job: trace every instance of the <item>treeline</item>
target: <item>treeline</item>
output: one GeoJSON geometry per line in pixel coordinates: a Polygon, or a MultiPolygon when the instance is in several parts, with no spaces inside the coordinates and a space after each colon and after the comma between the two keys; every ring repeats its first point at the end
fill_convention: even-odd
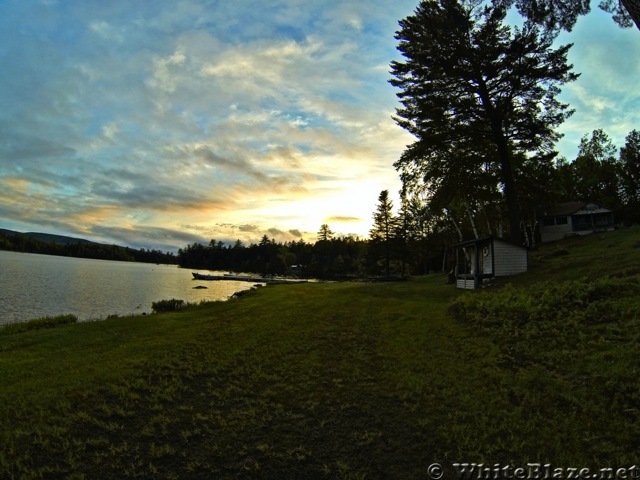
{"type": "Polygon", "coordinates": [[[352,237],[319,239],[315,244],[303,241],[279,243],[265,235],[259,243],[246,246],[239,241],[232,245],[226,245],[222,242],[213,240],[207,245],[195,243],[179,250],[177,257],[179,266],[187,268],[259,273],[266,275],[292,275],[317,278],[340,278],[360,276],[369,273],[374,274],[376,270],[367,257],[368,242],[352,237]]]}
{"type": "MultiPolygon", "coordinates": [[[[640,132],[634,129],[626,137],[624,146],[618,149],[601,128],[583,136],[579,144],[577,156],[572,160],[551,156],[543,158],[515,156],[520,237],[526,247],[534,248],[540,241],[540,220],[551,206],[568,202],[582,202],[593,203],[612,210],[616,225],[628,226],[640,223],[640,132]]],[[[498,182],[491,172],[487,172],[486,183],[460,183],[450,190],[437,186],[430,188],[424,185],[424,180],[414,172],[410,175],[406,170],[400,169],[403,182],[402,203],[396,220],[402,236],[406,237],[411,245],[415,239],[432,239],[433,235],[458,241],[490,235],[508,237],[510,228],[505,197],[498,182]]]]}
{"type": "MultiPolygon", "coordinates": [[[[497,186],[478,193],[471,185],[444,196],[436,195],[428,189],[419,190],[407,188],[401,192],[401,203],[396,213],[386,191],[381,192],[373,216],[373,226],[368,239],[348,237],[334,238],[327,224],[321,226],[316,243],[299,242],[277,243],[266,236],[258,243],[246,247],[239,241],[233,246],[212,240],[208,245],[192,244],[178,251],[178,265],[189,268],[253,272],[265,274],[294,274],[317,278],[343,278],[373,276],[418,275],[434,272],[449,271],[452,267],[451,246],[463,240],[490,235],[505,236],[509,229],[504,196],[497,186]]],[[[540,220],[547,208],[559,203],[578,201],[590,202],[611,209],[618,225],[640,224],[640,133],[634,130],[628,134],[624,147],[618,150],[604,131],[600,129],[582,137],[577,157],[572,161],[550,157],[543,160],[518,157],[517,172],[521,235],[526,241],[525,245],[534,249],[540,240],[540,220]]]]}
{"type": "Polygon", "coordinates": [[[147,263],[176,264],[177,260],[175,255],[169,252],[165,253],[158,250],[140,249],[138,250],[123,246],[101,244],[87,241],[82,241],[67,243],[45,242],[20,233],[8,234],[0,232],[0,250],[61,256],[122,261],[129,261],[147,263]]]}
{"type": "Polygon", "coordinates": [[[257,273],[265,275],[283,275],[323,279],[349,279],[392,276],[413,274],[418,275],[442,270],[447,258],[447,251],[452,242],[451,232],[444,228],[429,237],[407,239],[396,234],[386,237],[373,234],[369,240],[350,236],[334,238],[327,225],[323,225],[315,243],[301,241],[281,243],[264,235],[260,243],[247,246],[238,241],[233,245],[226,245],[220,241],[212,240],[206,245],[195,243],[178,250],[177,260],[180,266],[185,268],[257,273]]]}
{"type": "Polygon", "coordinates": [[[592,132],[591,136],[585,135],[581,140],[577,157],[571,163],[562,158],[556,162],[553,180],[555,181],[553,192],[561,199],[566,201],[573,200],[592,202],[613,210],[618,223],[629,225],[640,223],[640,133],[637,129],[629,132],[622,147],[618,149],[603,129],[597,129],[592,132]]]}
{"type": "MultiPolygon", "coordinates": [[[[507,20],[508,8],[504,2],[486,2],[480,10],[473,3],[438,0],[422,0],[414,13],[399,21],[400,29],[396,32],[397,48],[403,58],[391,62],[391,84],[396,88],[400,106],[396,109],[395,122],[415,138],[394,164],[403,184],[402,208],[409,212],[427,207],[427,218],[446,217],[461,238],[491,233],[522,245],[533,246],[537,223],[545,208],[560,203],[578,201],[597,204],[613,210],[620,224],[638,222],[638,178],[640,135],[636,130],[630,132],[619,154],[602,129],[581,140],[578,157],[572,161],[557,158],[556,143],[563,136],[556,130],[575,112],[558,98],[564,86],[576,80],[579,76],[568,61],[569,45],[556,45],[557,24],[543,15],[545,27],[514,28],[507,20]]],[[[533,21],[541,21],[536,3],[525,0],[521,3],[522,11],[537,12],[533,21]]]]}
{"type": "Polygon", "coordinates": [[[350,279],[391,275],[423,274],[442,271],[443,264],[448,265],[447,248],[456,240],[445,227],[439,232],[427,238],[408,240],[395,236],[389,240],[388,246],[383,240],[362,239],[351,237],[330,238],[311,243],[303,241],[280,243],[265,236],[260,243],[246,246],[239,242],[232,246],[213,240],[207,245],[197,243],[191,244],[179,250],[177,257],[178,264],[184,268],[257,273],[265,275],[283,275],[324,279],[350,279]],[[389,269],[387,269],[387,246],[389,251],[389,269]]]}

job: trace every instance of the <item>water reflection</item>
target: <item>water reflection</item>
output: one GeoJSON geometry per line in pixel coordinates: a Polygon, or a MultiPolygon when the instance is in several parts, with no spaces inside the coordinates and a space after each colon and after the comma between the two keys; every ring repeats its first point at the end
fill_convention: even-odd
{"type": "Polygon", "coordinates": [[[204,282],[192,280],[191,269],[181,269],[176,266],[73,258],[0,251],[0,324],[45,316],[71,313],[77,315],[80,320],[101,319],[111,315],[121,315],[150,313],[152,301],[175,298],[190,302],[225,300],[235,292],[251,288],[251,284],[243,282],[204,282]],[[193,288],[200,285],[208,287],[204,289],[193,288]]]}

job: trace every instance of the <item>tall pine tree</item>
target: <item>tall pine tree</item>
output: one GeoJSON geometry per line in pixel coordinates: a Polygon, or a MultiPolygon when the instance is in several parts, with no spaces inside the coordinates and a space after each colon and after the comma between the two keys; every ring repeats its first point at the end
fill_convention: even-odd
{"type": "Polygon", "coordinates": [[[383,253],[386,276],[390,276],[390,269],[394,235],[397,227],[397,223],[393,213],[393,205],[390,199],[388,190],[383,190],[379,195],[377,208],[373,215],[374,221],[373,227],[370,231],[370,235],[372,242],[372,246],[376,251],[381,246],[383,253]]]}
{"type": "Polygon", "coordinates": [[[454,0],[423,0],[414,14],[400,21],[401,29],[397,32],[398,48],[406,60],[392,62],[392,85],[398,87],[402,108],[397,109],[396,122],[417,138],[395,165],[403,177],[417,179],[433,192],[448,192],[449,196],[459,196],[461,191],[473,199],[487,191],[500,191],[507,211],[511,238],[521,243],[520,229],[521,217],[517,187],[515,154],[549,154],[560,135],[553,130],[572,113],[566,104],[558,102],[559,86],[576,78],[566,60],[570,45],[552,49],[552,38],[542,34],[538,28],[529,24],[513,30],[504,24],[506,9],[493,6],[479,8],[454,0]]]}

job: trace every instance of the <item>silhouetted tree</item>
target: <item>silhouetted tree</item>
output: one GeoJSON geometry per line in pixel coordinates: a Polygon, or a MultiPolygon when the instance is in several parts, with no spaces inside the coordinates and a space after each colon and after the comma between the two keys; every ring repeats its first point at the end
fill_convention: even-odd
{"type": "Polygon", "coordinates": [[[620,184],[622,201],[624,205],[622,212],[622,216],[627,223],[640,223],[640,131],[634,130],[627,135],[625,144],[620,150],[620,159],[621,179],[620,184]]]}
{"type": "MultiPolygon", "coordinates": [[[[541,25],[551,33],[556,34],[560,29],[571,31],[579,16],[588,14],[591,10],[591,0],[494,0],[497,4],[507,7],[515,6],[520,14],[530,21],[541,25]]],[[[611,14],[615,23],[624,28],[632,27],[634,23],[640,30],[640,0],[603,0],[598,4],[601,9],[611,14]]]]}
{"type": "Polygon", "coordinates": [[[333,233],[330,228],[328,224],[322,224],[317,234],[317,240],[320,241],[325,241],[329,240],[333,237],[333,233]]]}
{"type": "Polygon", "coordinates": [[[620,195],[620,165],[616,157],[616,148],[606,133],[601,128],[593,131],[591,137],[584,135],[581,140],[577,157],[573,163],[573,179],[578,200],[593,202],[614,210],[619,210],[621,206],[620,195]]]}
{"type": "Polygon", "coordinates": [[[475,187],[471,180],[486,172],[488,176],[498,175],[496,186],[501,185],[509,221],[510,236],[519,241],[521,214],[519,206],[514,153],[549,152],[560,135],[553,130],[573,112],[556,99],[561,85],[577,78],[566,61],[570,44],[552,50],[552,38],[541,34],[540,29],[530,24],[513,30],[504,24],[506,9],[494,6],[476,8],[454,0],[423,0],[414,14],[400,21],[401,30],[397,32],[398,48],[406,60],[392,62],[392,84],[401,90],[398,95],[404,107],[397,109],[397,123],[418,138],[403,154],[395,168],[416,178],[425,177],[430,189],[452,188],[456,183],[473,194],[475,187]],[[443,168],[431,169],[432,162],[441,163],[443,168]]]}
{"type": "Polygon", "coordinates": [[[383,190],[379,195],[377,208],[373,215],[374,223],[370,233],[371,240],[374,246],[374,248],[381,245],[384,252],[385,275],[390,276],[390,268],[392,248],[392,243],[397,227],[397,222],[393,215],[393,205],[390,199],[388,190],[383,190]]]}

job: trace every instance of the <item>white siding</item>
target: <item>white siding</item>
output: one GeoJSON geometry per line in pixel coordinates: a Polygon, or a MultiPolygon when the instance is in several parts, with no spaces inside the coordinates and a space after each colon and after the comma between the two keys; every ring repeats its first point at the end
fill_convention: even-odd
{"type": "Polygon", "coordinates": [[[484,246],[479,253],[481,255],[480,259],[482,263],[481,268],[481,273],[485,274],[489,274],[494,275],[493,268],[493,256],[495,253],[488,243],[485,248],[484,246]]]}
{"type": "Polygon", "coordinates": [[[528,258],[526,249],[494,239],[495,269],[495,276],[507,276],[526,272],[528,267],[528,258]]]}
{"type": "Polygon", "coordinates": [[[475,287],[474,279],[457,279],[457,283],[456,284],[457,288],[466,289],[474,289],[475,287]]]}
{"type": "Polygon", "coordinates": [[[570,215],[566,224],[559,225],[545,226],[541,226],[541,238],[542,242],[549,242],[562,239],[567,236],[572,234],[572,219],[570,215]]]}

